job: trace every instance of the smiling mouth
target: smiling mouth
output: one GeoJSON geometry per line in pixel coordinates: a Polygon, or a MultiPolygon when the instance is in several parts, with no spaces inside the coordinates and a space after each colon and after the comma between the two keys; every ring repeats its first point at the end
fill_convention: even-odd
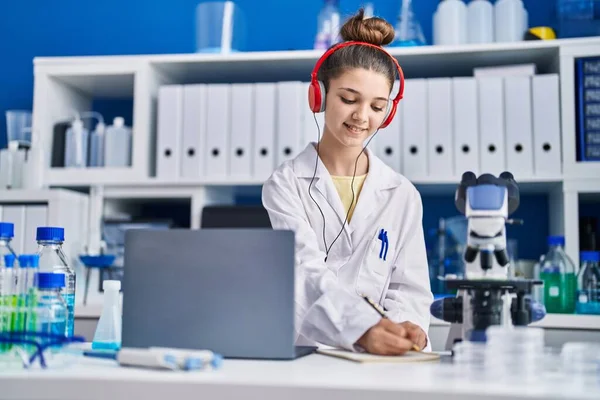
{"type": "Polygon", "coordinates": [[[368,130],[366,129],[357,127],[357,126],[344,123],[344,126],[350,131],[357,134],[360,134],[368,130]]]}

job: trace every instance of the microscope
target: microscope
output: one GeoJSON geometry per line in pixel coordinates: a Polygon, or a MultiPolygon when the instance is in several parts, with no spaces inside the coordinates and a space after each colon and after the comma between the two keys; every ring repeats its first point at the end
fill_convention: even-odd
{"type": "Polygon", "coordinates": [[[444,298],[435,301],[430,308],[432,315],[452,324],[446,346],[449,350],[456,341],[464,340],[475,341],[485,341],[485,332],[488,327],[494,325],[505,325],[524,326],[543,318],[545,314],[544,306],[532,300],[530,296],[535,285],[542,284],[542,281],[509,277],[508,270],[509,259],[506,247],[506,223],[516,224],[522,221],[508,219],[509,215],[515,212],[519,205],[519,188],[511,172],[504,172],[497,177],[491,174],[483,174],[478,177],[472,172],[465,172],[455,194],[455,205],[460,212],[465,215],[468,221],[466,248],[464,252],[465,269],[464,278],[445,278],[447,289],[457,289],[457,296],[444,298]]]}

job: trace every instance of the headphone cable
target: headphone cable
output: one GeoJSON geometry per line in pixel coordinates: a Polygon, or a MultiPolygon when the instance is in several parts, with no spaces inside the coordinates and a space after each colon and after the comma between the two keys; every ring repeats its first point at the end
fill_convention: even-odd
{"type": "Polygon", "coordinates": [[[328,257],[328,255],[333,245],[341,235],[347,222],[354,203],[355,195],[354,186],[354,182],[356,174],[357,166],[360,157],[365,151],[370,142],[378,132],[380,128],[379,127],[369,139],[361,151],[356,159],[351,184],[352,199],[341,228],[338,234],[329,246],[327,246],[325,235],[326,229],[326,224],[324,214],[319,205],[312,195],[311,191],[311,187],[315,179],[318,166],[318,162],[320,157],[319,150],[319,146],[321,135],[321,131],[316,117],[316,113],[313,112],[313,116],[318,130],[318,140],[316,146],[317,155],[316,157],[314,173],[308,188],[309,195],[318,208],[323,220],[323,239],[326,255],[324,261],[326,264],[328,257]]]}

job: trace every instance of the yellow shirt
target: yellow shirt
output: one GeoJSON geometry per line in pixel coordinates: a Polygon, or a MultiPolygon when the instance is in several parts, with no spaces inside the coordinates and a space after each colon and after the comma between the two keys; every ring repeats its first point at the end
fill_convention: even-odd
{"type": "MultiPolygon", "coordinates": [[[[349,176],[332,176],[333,183],[336,188],[341,200],[346,214],[350,208],[348,223],[351,219],[367,174],[354,177],[353,188],[354,186],[354,202],[352,202],[352,192],[351,185],[353,177],[349,176]]],[[[345,218],[344,214],[343,218],[345,218]]]]}

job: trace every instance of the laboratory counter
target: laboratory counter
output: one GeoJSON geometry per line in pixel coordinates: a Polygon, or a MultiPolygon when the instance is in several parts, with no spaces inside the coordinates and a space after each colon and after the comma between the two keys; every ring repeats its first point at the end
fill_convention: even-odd
{"type": "Polygon", "coordinates": [[[483,396],[487,399],[600,399],[600,385],[597,377],[591,382],[578,382],[557,376],[549,376],[535,383],[498,378],[488,380],[466,375],[458,367],[447,362],[399,363],[385,363],[362,364],[315,354],[291,361],[225,360],[221,369],[191,372],[151,370],[119,367],[114,360],[85,358],[67,367],[42,370],[21,370],[0,372],[0,399],[48,399],[52,400],[133,399],[151,400],[156,399],[180,400],[191,399],[249,399],[322,400],[337,399],[352,400],[375,399],[379,400],[468,399],[478,400],[483,396]]]}

